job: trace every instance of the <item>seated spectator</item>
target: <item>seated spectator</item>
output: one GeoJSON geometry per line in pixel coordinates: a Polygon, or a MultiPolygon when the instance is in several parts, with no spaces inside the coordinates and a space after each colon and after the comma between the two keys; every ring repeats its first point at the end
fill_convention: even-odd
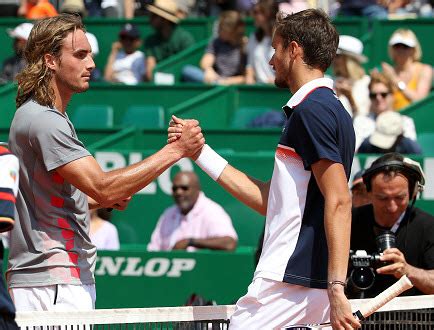
{"type": "Polygon", "coordinates": [[[97,247],[98,250],[119,250],[120,246],[118,232],[116,227],[111,223],[109,221],[111,217],[111,212],[104,208],[99,209],[94,209],[90,210],[90,231],[89,235],[93,244],[97,247]]]}
{"type": "Polygon", "coordinates": [[[249,37],[247,48],[247,58],[246,75],[245,80],[247,84],[262,83],[270,84],[274,82],[275,75],[269,63],[274,51],[271,45],[271,42],[273,27],[276,15],[278,11],[278,4],[273,0],[260,0],[255,5],[253,9],[253,17],[256,30],[249,37]]]}
{"type": "Polygon", "coordinates": [[[200,184],[197,175],[193,172],[181,171],[174,178],[172,187],[173,195],[176,205],[170,207],[164,211],[159,220],[148,245],[148,251],[154,251],[183,250],[192,251],[199,249],[226,250],[230,251],[235,249],[237,244],[237,235],[233,227],[229,216],[222,207],[207,197],[200,189],[200,184]]]}
{"type": "Polygon", "coordinates": [[[189,82],[203,82],[213,84],[227,85],[244,83],[245,80],[246,56],[244,49],[244,39],[245,25],[239,13],[235,11],[225,11],[220,15],[218,29],[218,36],[211,40],[200,62],[201,69],[189,65],[184,68],[182,74],[182,80],[189,82]]]}
{"type": "Polygon", "coordinates": [[[346,16],[362,16],[367,17],[371,19],[387,19],[388,15],[388,11],[385,5],[386,2],[382,0],[340,0],[341,4],[340,8],[339,15],[346,16]]]}
{"type": "Polygon", "coordinates": [[[150,15],[150,24],[155,32],[145,39],[144,47],[146,56],[146,79],[152,82],[154,69],[157,63],[189,47],[193,46],[194,40],[190,33],[177,26],[179,19],[177,16],[177,3],[173,0],[155,0],[154,5],[146,5],[150,15]]]}
{"type": "MultiPolygon", "coordinates": [[[[387,288],[403,275],[407,275],[414,287],[402,294],[407,295],[434,294],[434,217],[413,205],[417,196],[422,189],[425,181],[423,173],[418,163],[397,153],[388,153],[379,158],[364,172],[363,179],[371,200],[371,204],[354,209],[352,213],[351,240],[350,245],[351,251],[364,250],[369,254],[378,253],[376,237],[387,232],[395,237],[395,247],[385,249],[381,257],[381,261],[386,262],[386,266],[381,266],[375,270],[375,278],[373,286],[364,292],[364,298],[373,297],[387,288]]],[[[359,298],[356,291],[356,295],[349,295],[349,298],[359,298]]]]}
{"type": "Polygon", "coordinates": [[[53,17],[58,15],[56,8],[47,0],[25,0],[25,4],[21,13],[25,18],[35,20],[49,17],[53,17]]]}
{"type": "Polygon", "coordinates": [[[0,76],[0,83],[5,83],[15,81],[16,75],[25,67],[24,51],[28,38],[33,27],[33,24],[29,23],[23,23],[12,29],[8,29],[8,33],[10,37],[14,39],[13,43],[14,55],[8,58],[3,62],[2,69],[0,76]]]}
{"type": "Polygon", "coordinates": [[[140,34],[138,28],[134,25],[127,23],[119,33],[119,40],[113,43],[111,51],[105,68],[104,79],[110,82],[118,82],[129,85],[135,85],[144,80],[143,79],[145,74],[145,57],[143,52],[137,49],[141,46],[140,34]]]}
{"type": "MultiPolygon", "coordinates": [[[[391,83],[384,74],[377,72],[372,72],[369,85],[369,97],[371,101],[370,110],[368,116],[359,115],[354,118],[353,123],[356,136],[356,152],[364,140],[374,132],[375,128],[375,122],[376,118],[380,113],[388,111],[393,111],[392,105],[393,101],[393,97],[392,94],[393,88],[391,83]]],[[[403,129],[405,137],[416,141],[416,134],[415,125],[413,119],[402,114],[403,129]]]]}
{"type": "Polygon", "coordinates": [[[364,140],[358,150],[358,153],[379,153],[398,152],[404,154],[421,154],[422,152],[421,148],[417,142],[408,138],[403,135],[403,126],[402,117],[400,114],[393,111],[386,111],[378,115],[376,119],[376,124],[375,131],[369,137],[364,140]]]}
{"type": "Polygon", "coordinates": [[[354,208],[362,206],[368,204],[370,204],[370,200],[369,195],[366,189],[366,186],[363,181],[362,176],[364,172],[362,169],[361,171],[359,171],[354,175],[353,180],[351,185],[352,203],[352,207],[354,208]]]}
{"type": "Polygon", "coordinates": [[[335,89],[338,96],[344,106],[353,117],[359,114],[364,115],[368,114],[370,104],[368,86],[371,78],[366,74],[362,64],[367,62],[367,58],[363,54],[363,43],[358,39],[348,35],[340,35],[337,53],[333,65],[334,78],[335,82],[335,89]]]}
{"type": "Polygon", "coordinates": [[[431,87],[433,74],[431,65],[424,64],[420,62],[422,55],[422,51],[418,40],[416,36],[411,30],[403,29],[398,29],[392,35],[389,41],[389,55],[394,65],[392,66],[387,63],[383,62],[382,67],[384,73],[391,81],[394,89],[393,98],[393,109],[400,110],[404,108],[412,103],[425,97],[429,94],[431,87]]]}

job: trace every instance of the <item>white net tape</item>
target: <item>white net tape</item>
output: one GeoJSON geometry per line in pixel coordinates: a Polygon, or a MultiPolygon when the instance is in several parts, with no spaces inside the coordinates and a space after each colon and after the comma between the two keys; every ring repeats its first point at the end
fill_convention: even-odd
{"type": "MultiPolygon", "coordinates": [[[[235,305],[222,305],[220,306],[200,306],[149,308],[109,309],[102,309],[90,311],[46,312],[21,312],[17,313],[16,318],[18,325],[22,327],[38,325],[51,326],[85,325],[94,324],[128,324],[137,323],[189,321],[216,320],[228,320],[234,311],[235,305]]],[[[428,295],[424,296],[399,297],[394,299],[381,308],[379,311],[399,311],[425,309],[430,309],[434,308],[434,295],[428,295]]],[[[360,308],[367,300],[361,299],[359,300],[350,300],[354,311],[360,308]]]]}

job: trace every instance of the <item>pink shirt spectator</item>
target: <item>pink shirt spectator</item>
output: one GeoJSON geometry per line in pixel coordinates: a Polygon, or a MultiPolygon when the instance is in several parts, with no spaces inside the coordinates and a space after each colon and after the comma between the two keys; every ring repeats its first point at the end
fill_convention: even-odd
{"type": "MultiPolygon", "coordinates": [[[[229,216],[220,205],[205,196],[204,192],[200,192],[198,199],[194,206],[187,215],[183,215],[177,205],[170,207],[163,212],[151,237],[151,241],[148,245],[148,251],[165,251],[172,250],[173,246],[180,240],[189,238],[200,239],[214,237],[218,237],[229,236],[237,240],[237,235],[231,221],[229,216]]],[[[195,251],[196,248],[189,246],[186,251],[195,251]]]]}

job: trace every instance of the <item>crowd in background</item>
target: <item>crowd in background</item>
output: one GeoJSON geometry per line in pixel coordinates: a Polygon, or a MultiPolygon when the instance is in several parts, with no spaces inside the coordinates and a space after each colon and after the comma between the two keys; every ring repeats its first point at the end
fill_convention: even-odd
{"type": "MultiPolygon", "coordinates": [[[[142,36],[137,26],[131,23],[124,24],[113,43],[104,68],[96,68],[92,74],[92,80],[134,85],[144,81],[157,81],[153,71],[157,63],[194,45],[195,39],[178,24],[183,18],[217,16],[214,32],[199,63],[186,65],[182,71],[182,81],[189,82],[224,85],[235,84],[274,84],[274,72],[268,62],[274,51],[271,44],[274,20],[278,11],[290,13],[313,7],[322,8],[333,16],[363,16],[372,18],[432,16],[432,1],[321,1],[295,0],[291,1],[275,0],[154,0],[66,0],[60,1],[38,0],[11,0],[0,3],[0,16],[24,17],[30,21],[7,31],[13,41],[13,54],[3,62],[0,83],[12,82],[16,75],[24,66],[23,51],[33,25],[30,20],[53,16],[63,13],[74,13],[84,17],[132,18],[147,15],[153,31],[150,35],[142,36]],[[246,16],[252,16],[254,30],[247,36],[245,21],[246,16]]],[[[423,151],[417,142],[417,133],[413,119],[398,112],[407,106],[427,96],[431,90],[433,73],[432,63],[421,63],[422,50],[417,36],[410,29],[397,29],[384,47],[388,49],[390,64],[383,62],[379,67],[369,70],[369,58],[364,55],[362,41],[351,35],[341,35],[337,54],[330,73],[337,96],[352,117],[356,136],[356,150],[360,153],[384,153],[396,151],[405,154],[421,154],[423,151]]],[[[87,35],[95,57],[99,52],[98,39],[89,31],[87,35]]],[[[95,232],[105,223],[95,212],[95,232]]],[[[280,113],[275,125],[280,125],[283,119],[280,113]]],[[[256,122],[271,122],[263,116],[256,122]]]]}

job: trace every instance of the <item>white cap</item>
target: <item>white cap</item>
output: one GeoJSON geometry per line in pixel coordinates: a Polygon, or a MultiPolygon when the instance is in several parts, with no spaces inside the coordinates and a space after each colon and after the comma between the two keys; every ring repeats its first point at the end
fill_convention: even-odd
{"type": "Polygon", "coordinates": [[[33,24],[29,23],[23,23],[13,28],[15,29],[7,29],[7,31],[10,37],[13,38],[19,38],[23,39],[28,40],[30,33],[33,27],[33,24]]]}
{"type": "Polygon", "coordinates": [[[94,56],[98,55],[99,51],[99,48],[97,38],[92,33],[86,32],[86,36],[91,46],[93,56],[94,56]]]}
{"type": "Polygon", "coordinates": [[[339,38],[339,43],[337,51],[337,54],[341,54],[345,55],[350,56],[356,59],[358,62],[363,63],[367,62],[367,57],[362,54],[363,52],[363,44],[359,39],[352,36],[346,35],[341,35],[339,38]]]}
{"type": "Polygon", "coordinates": [[[392,38],[390,39],[389,44],[391,46],[397,45],[398,44],[402,44],[412,48],[416,47],[416,41],[412,38],[409,36],[405,36],[401,34],[397,34],[392,38]]]}
{"type": "Polygon", "coordinates": [[[394,111],[386,111],[378,115],[376,119],[376,127],[374,133],[370,136],[369,141],[372,145],[382,149],[390,149],[393,145],[399,135],[403,134],[403,129],[402,116],[398,113],[394,111]]]}

